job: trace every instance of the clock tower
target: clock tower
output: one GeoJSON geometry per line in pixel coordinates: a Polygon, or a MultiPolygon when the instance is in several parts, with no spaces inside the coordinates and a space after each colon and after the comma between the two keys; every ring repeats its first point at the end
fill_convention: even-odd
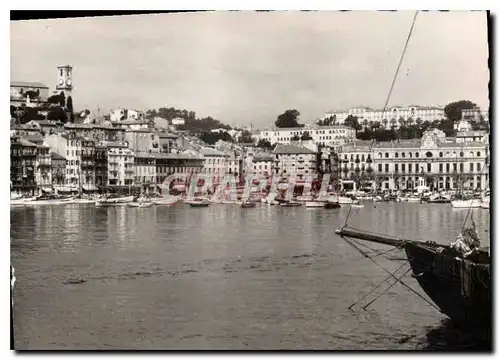
{"type": "Polygon", "coordinates": [[[63,91],[66,97],[71,96],[72,88],[73,90],[72,75],[72,66],[68,65],[64,65],[66,66],[58,66],[57,68],[58,72],[58,76],[56,88],[57,91],[63,91]]]}

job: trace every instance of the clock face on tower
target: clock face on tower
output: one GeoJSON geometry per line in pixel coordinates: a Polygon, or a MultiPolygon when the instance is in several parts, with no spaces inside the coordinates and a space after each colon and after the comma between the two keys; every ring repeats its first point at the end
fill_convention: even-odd
{"type": "Polygon", "coordinates": [[[67,79],[66,82],[66,84],[67,86],[71,86],[71,79],[67,79]]]}
{"type": "Polygon", "coordinates": [[[61,78],[59,81],[59,85],[63,85],[63,81],[61,78]]]}

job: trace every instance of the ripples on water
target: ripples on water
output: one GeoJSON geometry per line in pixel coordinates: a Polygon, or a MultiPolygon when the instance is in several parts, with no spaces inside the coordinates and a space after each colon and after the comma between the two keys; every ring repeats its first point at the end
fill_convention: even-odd
{"type": "MultiPolygon", "coordinates": [[[[335,234],[334,230],[344,223],[349,208],[330,210],[260,206],[248,210],[226,205],[215,205],[209,208],[190,208],[186,206],[143,208],[97,208],[85,205],[11,209],[11,256],[17,279],[14,291],[14,317],[16,349],[321,349],[356,350],[455,349],[443,334],[450,333],[442,315],[400,285],[394,286],[366,309],[361,310],[377,293],[350,311],[347,307],[384,279],[386,274],[335,234]]],[[[403,237],[448,243],[455,240],[468,210],[454,210],[448,205],[422,204],[367,203],[364,208],[353,208],[349,220],[350,226],[403,237]]],[[[489,246],[489,211],[475,208],[473,214],[483,245],[489,246]]],[[[402,265],[403,252],[392,252],[394,262],[379,256],[377,262],[389,270],[395,270],[402,265]]],[[[422,293],[413,277],[406,276],[405,282],[422,293]]]]}

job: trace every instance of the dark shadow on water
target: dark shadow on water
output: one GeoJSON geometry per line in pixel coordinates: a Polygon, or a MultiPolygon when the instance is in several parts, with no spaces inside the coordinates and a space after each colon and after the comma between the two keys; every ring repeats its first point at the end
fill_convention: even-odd
{"type": "Polygon", "coordinates": [[[440,326],[430,329],[423,340],[423,346],[422,350],[433,351],[458,351],[481,352],[487,353],[493,351],[491,335],[485,334],[473,334],[459,327],[450,320],[445,318],[442,322],[440,326]]]}

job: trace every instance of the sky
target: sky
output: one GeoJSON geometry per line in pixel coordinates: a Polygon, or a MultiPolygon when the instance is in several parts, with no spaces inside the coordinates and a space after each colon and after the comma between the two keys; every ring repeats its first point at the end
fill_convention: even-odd
{"type": "MultiPolygon", "coordinates": [[[[361,106],[380,108],[384,106],[415,12],[332,11],[228,12],[210,12],[20,21],[11,21],[11,80],[42,82],[54,90],[57,78],[57,65],[73,65],[73,103],[76,110],[87,108],[94,111],[99,107],[101,114],[118,107],[144,110],[171,106],[196,112],[197,117],[211,116],[233,126],[271,127],[278,115],[288,109],[299,109],[301,122],[310,124],[330,110],[361,106]]],[[[449,12],[419,12],[397,81],[388,105],[442,105],[459,100],[470,100],[484,108],[488,107],[488,40],[486,12],[453,11],[449,12]]]]}

